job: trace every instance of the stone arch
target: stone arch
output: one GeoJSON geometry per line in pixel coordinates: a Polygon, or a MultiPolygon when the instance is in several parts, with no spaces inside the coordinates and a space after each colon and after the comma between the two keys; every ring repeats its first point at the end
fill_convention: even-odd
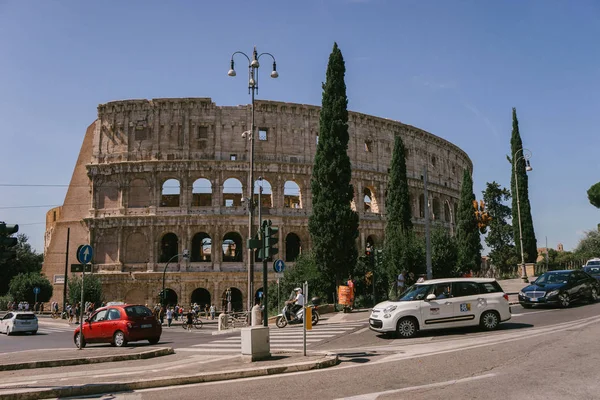
{"type": "Polygon", "coordinates": [[[207,233],[203,232],[199,232],[194,235],[192,241],[192,247],[190,261],[193,262],[211,262],[212,246],[212,242],[211,238],[207,233]]]}
{"type": "Polygon", "coordinates": [[[363,189],[363,196],[364,212],[369,213],[378,213],[380,212],[378,203],[374,188],[368,186],[363,189]]]}
{"type": "Polygon", "coordinates": [[[302,201],[301,191],[299,186],[296,182],[292,181],[286,181],[284,184],[284,207],[289,208],[303,208],[302,201]]]}
{"type": "Polygon", "coordinates": [[[150,192],[148,182],[144,179],[134,179],[129,183],[128,204],[128,208],[142,208],[150,206],[150,192]]]}
{"type": "Polygon", "coordinates": [[[286,235],[285,242],[285,261],[294,262],[301,253],[301,241],[298,235],[292,232],[291,232],[286,235]]]}
{"type": "Polygon", "coordinates": [[[163,207],[180,207],[180,184],[179,180],[171,178],[164,181],[162,185],[161,199],[160,206],[163,207]]]}
{"type": "Polygon", "coordinates": [[[168,261],[172,258],[178,254],[178,236],[174,233],[170,232],[167,233],[161,238],[159,262],[163,263],[168,261]]]}
{"type": "Polygon", "coordinates": [[[381,246],[381,244],[378,239],[375,235],[368,235],[366,239],[366,247],[369,247],[374,248],[379,245],[381,246]]]}
{"type": "Polygon", "coordinates": [[[240,234],[236,232],[229,232],[224,235],[222,245],[222,256],[223,262],[241,262],[243,258],[242,238],[240,234]]]}
{"type": "Polygon", "coordinates": [[[450,206],[448,199],[444,203],[444,221],[447,222],[452,222],[452,218],[450,206]]]}
{"type": "Polygon", "coordinates": [[[243,194],[242,185],[240,181],[236,178],[229,178],[223,182],[223,206],[228,207],[234,207],[241,206],[242,202],[243,194]]]}
{"type": "MultiPolygon", "coordinates": [[[[178,304],[179,302],[177,293],[172,289],[167,287],[163,290],[165,291],[164,298],[164,303],[169,306],[174,306],[178,304]]],[[[159,293],[158,298],[159,302],[162,302],[162,289],[159,293]]]]}
{"type": "Polygon", "coordinates": [[[148,258],[147,239],[145,235],[139,232],[134,232],[127,237],[125,241],[125,253],[123,259],[124,263],[136,263],[147,262],[148,258]]]}
{"type": "Polygon", "coordinates": [[[204,178],[200,178],[193,182],[192,189],[192,207],[210,207],[212,204],[212,184],[208,179],[204,178]]]}
{"type": "Polygon", "coordinates": [[[206,305],[211,305],[211,297],[210,293],[207,289],[203,288],[196,288],[191,294],[190,303],[193,304],[198,304],[202,310],[203,310],[206,305]]]}
{"type": "Polygon", "coordinates": [[[261,206],[264,208],[273,208],[273,203],[272,186],[267,180],[263,178],[255,181],[254,186],[254,190],[253,194],[254,198],[254,204],[258,204],[258,197],[260,192],[260,188],[262,187],[261,202],[261,206]]]}
{"type": "Polygon", "coordinates": [[[146,296],[144,292],[140,289],[138,288],[133,288],[135,289],[131,289],[127,292],[123,301],[128,304],[145,304],[146,300],[146,296]]]}
{"type": "Polygon", "coordinates": [[[97,192],[97,198],[98,202],[97,207],[99,209],[110,209],[119,208],[119,190],[117,184],[114,182],[108,182],[98,187],[97,192]]]}
{"type": "Polygon", "coordinates": [[[118,242],[118,236],[115,228],[103,231],[102,235],[97,238],[95,247],[94,256],[94,263],[101,264],[109,264],[113,263],[118,262],[117,254],[118,242]]]}
{"type": "Polygon", "coordinates": [[[244,307],[243,296],[241,290],[235,287],[230,287],[222,293],[221,300],[221,306],[223,310],[236,312],[243,311],[244,307]],[[231,304],[231,310],[228,309],[228,305],[229,301],[231,304]],[[229,297],[227,296],[229,291],[229,297]]]}
{"type": "Polygon", "coordinates": [[[439,198],[435,197],[434,197],[432,201],[433,220],[441,220],[441,206],[439,198]]]}

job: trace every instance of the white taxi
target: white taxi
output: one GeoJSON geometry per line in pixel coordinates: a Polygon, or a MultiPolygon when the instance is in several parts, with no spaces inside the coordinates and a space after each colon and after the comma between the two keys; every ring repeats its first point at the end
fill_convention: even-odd
{"type": "Polygon", "coordinates": [[[395,302],[391,300],[377,304],[373,309],[369,319],[370,329],[377,332],[384,333],[396,332],[399,337],[407,338],[415,336],[420,330],[428,330],[479,325],[486,330],[492,330],[497,328],[500,322],[506,321],[511,318],[511,312],[508,300],[508,295],[504,293],[498,282],[494,279],[488,278],[449,278],[431,280],[416,284],[405,290],[395,302]]]}
{"type": "Polygon", "coordinates": [[[0,332],[4,333],[7,335],[18,332],[31,332],[32,334],[36,334],[38,330],[38,320],[36,316],[33,312],[26,312],[14,311],[12,312],[8,312],[0,321],[0,332]]]}

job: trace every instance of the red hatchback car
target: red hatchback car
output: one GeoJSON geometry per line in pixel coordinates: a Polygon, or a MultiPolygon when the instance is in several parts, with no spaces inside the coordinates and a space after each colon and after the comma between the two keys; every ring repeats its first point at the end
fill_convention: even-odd
{"type": "MultiPolygon", "coordinates": [[[[121,347],[130,342],[144,340],[148,340],[150,344],[155,344],[159,342],[162,331],[161,325],[152,314],[151,310],[142,305],[132,305],[125,304],[121,305],[111,305],[97,309],[83,324],[83,335],[82,348],[88,343],[110,343],[114,346],[121,347]]],[[[79,325],[74,333],[74,341],[76,346],[79,347],[80,331],[79,325]]]]}

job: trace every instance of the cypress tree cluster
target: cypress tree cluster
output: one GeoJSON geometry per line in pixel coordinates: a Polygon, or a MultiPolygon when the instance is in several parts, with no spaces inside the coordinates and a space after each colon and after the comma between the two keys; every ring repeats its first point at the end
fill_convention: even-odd
{"type": "Polygon", "coordinates": [[[513,231],[515,246],[520,261],[521,251],[519,229],[519,213],[517,201],[519,202],[523,243],[523,249],[525,261],[529,263],[536,262],[537,256],[537,245],[532,218],[528,192],[528,177],[526,171],[526,161],[523,155],[523,147],[522,140],[520,135],[517,116],[515,107],[512,111],[513,124],[512,125],[511,148],[512,165],[511,174],[512,210],[513,231]],[[516,194],[516,182],[518,182],[518,189],[519,195],[518,200],[516,194]],[[515,167],[517,180],[515,183],[515,167]]]}
{"type": "Polygon", "coordinates": [[[463,175],[457,218],[456,238],[458,250],[458,269],[462,271],[467,271],[471,270],[475,272],[480,270],[481,262],[481,252],[480,233],[477,219],[473,205],[475,198],[473,190],[473,182],[469,171],[465,169],[463,175]]]}
{"type": "Polygon", "coordinates": [[[344,79],[345,75],[345,65],[342,54],[335,42],[330,55],[326,75],[326,81],[323,85],[322,105],[320,115],[319,138],[315,156],[311,182],[312,196],[312,214],[309,218],[309,227],[315,259],[318,267],[327,279],[337,286],[342,280],[346,279],[356,264],[357,256],[356,241],[359,223],[358,214],[350,208],[353,197],[353,187],[351,183],[351,162],[347,153],[349,137],[346,87],[344,79]]]}

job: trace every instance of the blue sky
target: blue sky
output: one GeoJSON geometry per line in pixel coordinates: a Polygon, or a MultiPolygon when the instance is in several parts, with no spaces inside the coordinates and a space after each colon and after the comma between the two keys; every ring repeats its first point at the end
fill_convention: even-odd
{"type": "Polygon", "coordinates": [[[250,103],[242,73],[235,80],[227,76],[231,54],[237,50],[251,53],[253,45],[276,56],[280,78],[272,81],[262,70],[259,98],[320,105],[326,66],[334,41],[338,43],[346,60],[349,109],[411,124],[449,140],[465,150],[474,162],[474,190],[478,199],[487,182],[496,181],[508,188],[512,169],[505,156],[510,152],[511,107],[517,108],[524,147],[531,150],[530,198],[538,246],[563,244],[568,251],[576,246],[583,233],[600,223],[600,211],[589,204],[585,191],[600,179],[600,54],[597,43],[600,36],[600,3],[593,1],[400,1],[371,0],[235,1],[38,1],[0,0],[0,169],[0,220],[19,225],[37,251],[42,251],[46,209],[62,203],[87,126],[95,120],[97,105],[111,100],[168,97],[211,97],[219,106],[250,103]],[[28,184],[36,186],[16,187],[9,184],[28,184]]]}

